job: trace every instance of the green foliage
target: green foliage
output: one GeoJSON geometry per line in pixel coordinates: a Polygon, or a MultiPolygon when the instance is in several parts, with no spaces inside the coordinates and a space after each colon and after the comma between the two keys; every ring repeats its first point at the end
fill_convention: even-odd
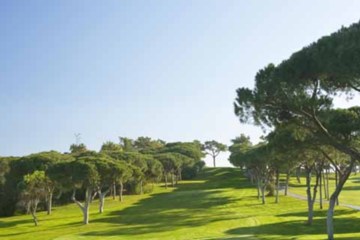
{"type": "MultiPolygon", "coordinates": [[[[317,171],[317,180],[321,178],[320,172],[324,164],[324,157],[333,164],[337,171],[341,176],[336,188],[331,197],[327,224],[328,238],[333,240],[333,211],[336,199],[340,193],[344,184],[352,170],[354,163],[360,160],[360,120],[359,107],[344,109],[334,109],[333,103],[336,96],[343,95],[350,96],[354,93],[360,93],[360,22],[359,22],[321,39],[297,52],[277,66],[270,64],[256,74],[254,90],[240,87],[237,91],[237,97],[234,104],[235,113],[239,118],[241,122],[253,123],[265,127],[275,128],[275,133],[268,139],[274,142],[271,155],[276,159],[283,158],[287,152],[275,145],[282,144],[292,150],[295,142],[301,143],[295,147],[303,152],[293,151],[304,158],[302,162],[307,173],[307,182],[309,186],[309,176],[312,170],[317,171]],[[347,155],[349,160],[342,162],[341,167],[326,153],[330,146],[343,154],[347,155]],[[291,132],[281,129],[283,125],[293,125],[291,132]],[[287,143],[282,140],[291,138],[291,142],[287,143]]],[[[278,161],[274,160],[273,165],[278,169],[285,165],[290,166],[284,160],[278,161]]],[[[310,186],[308,187],[309,213],[311,208],[310,186]]],[[[314,187],[314,196],[317,191],[314,187]]]]}
{"type": "Polygon", "coordinates": [[[230,155],[229,158],[229,162],[233,165],[239,167],[244,167],[244,164],[242,160],[243,156],[242,155],[248,151],[252,146],[252,144],[249,137],[248,137],[243,134],[241,134],[240,137],[238,137],[232,140],[232,144],[233,145],[229,146],[230,155]]]}
{"type": "Polygon", "coordinates": [[[44,191],[46,182],[46,178],[45,173],[44,171],[34,171],[34,172],[30,174],[26,174],[23,178],[23,180],[21,184],[20,182],[20,187],[29,194],[33,195],[33,197],[41,196],[44,191]]]}
{"type": "Polygon", "coordinates": [[[124,137],[119,137],[120,143],[121,148],[122,146],[123,151],[128,152],[135,151],[134,142],[132,139],[124,137]]]}
{"type": "Polygon", "coordinates": [[[86,148],[85,144],[81,143],[79,144],[72,144],[70,147],[70,151],[72,154],[76,154],[86,152],[87,150],[87,146],[86,148]]]}
{"type": "Polygon", "coordinates": [[[108,141],[104,143],[103,144],[101,147],[100,152],[106,153],[107,152],[119,152],[123,151],[123,150],[120,144],[117,144],[110,141],[108,141]]]}
{"type": "Polygon", "coordinates": [[[9,215],[13,215],[16,210],[16,204],[23,195],[18,187],[20,182],[22,182],[25,175],[40,171],[44,172],[46,179],[44,187],[48,198],[54,199],[55,204],[62,203],[60,204],[68,203],[73,197],[73,190],[77,189],[76,197],[83,201],[84,192],[89,193],[96,191],[101,191],[105,193],[111,188],[124,185],[127,193],[135,193],[150,189],[147,184],[152,183],[156,183],[161,180],[164,170],[163,164],[155,157],[158,153],[171,155],[171,173],[178,176],[184,167],[193,167],[198,162],[202,155],[200,142],[186,143],[180,143],[169,144],[169,148],[165,147],[164,142],[160,140],[151,140],[150,138],[140,137],[134,142],[130,139],[122,138],[124,146],[109,142],[104,143],[100,152],[88,150],[84,144],[74,144],[71,146],[72,154],[62,154],[56,151],[44,152],[33,154],[19,158],[0,158],[0,216],[9,215]],[[131,151],[122,151],[126,149],[131,151]]]}
{"type": "Polygon", "coordinates": [[[199,161],[194,164],[195,165],[189,166],[184,167],[184,168],[181,173],[183,181],[184,180],[188,180],[193,179],[203,170],[205,166],[205,162],[203,161],[199,161]]]}
{"type": "Polygon", "coordinates": [[[6,181],[3,190],[3,194],[0,203],[1,209],[3,209],[0,215],[12,215],[16,210],[16,204],[19,200],[20,194],[17,187],[19,182],[23,181],[24,175],[32,173],[36,171],[43,171],[47,172],[54,164],[68,161],[74,158],[70,155],[66,154],[62,154],[53,150],[48,152],[42,152],[30,155],[9,161],[9,172],[5,175],[6,181]]]}
{"type": "Polygon", "coordinates": [[[122,161],[116,161],[111,164],[111,177],[114,182],[118,183],[122,182],[124,183],[128,181],[132,176],[133,174],[133,170],[126,162],[122,161]]]}
{"type": "Polygon", "coordinates": [[[166,144],[164,148],[160,151],[163,153],[178,153],[186,156],[193,159],[196,163],[196,161],[200,161],[204,156],[205,158],[205,154],[203,151],[201,143],[197,141],[192,141],[194,142],[175,142],[166,144]]]}
{"type": "Polygon", "coordinates": [[[165,145],[165,142],[161,140],[153,140],[149,137],[138,137],[134,142],[134,144],[133,144],[136,150],[140,152],[149,154],[150,153],[154,153],[156,152],[165,145]]]}
{"type": "Polygon", "coordinates": [[[164,172],[165,174],[170,173],[175,173],[175,172],[181,165],[182,164],[181,159],[180,159],[178,154],[172,153],[163,153],[155,155],[155,158],[162,163],[164,172]]]}
{"type": "Polygon", "coordinates": [[[72,185],[74,188],[78,188],[95,187],[98,183],[100,181],[100,177],[95,164],[92,158],[87,157],[83,157],[78,160],[73,161],[69,163],[70,170],[71,168],[70,174],[72,185]]]}
{"type": "Polygon", "coordinates": [[[204,149],[210,154],[218,154],[220,152],[226,151],[227,149],[226,145],[218,142],[214,140],[210,141],[206,141],[204,145],[204,149]]]}
{"type": "Polygon", "coordinates": [[[153,182],[156,182],[160,180],[163,172],[163,166],[159,160],[152,158],[148,158],[146,161],[147,165],[147,169],[145,173],[147,179],[153,182]]]}

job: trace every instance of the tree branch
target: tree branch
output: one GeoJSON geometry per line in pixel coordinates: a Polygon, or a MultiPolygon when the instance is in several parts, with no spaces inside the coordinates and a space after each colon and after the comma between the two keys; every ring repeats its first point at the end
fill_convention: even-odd
{"type": "Polygon", "coordinates": [[[325,151],[321,149],[321,151],[320,149],[321,153],[326,157],[324,158],[327,158],[335,168],[336,171],[340,173],[342,173],[342,171],[338,168],[336,163],[335,162],[325,151]]]}
{"type": "Polygon", "coordinates": [[[81,202],[77,201],[75,197],[76,192],[75,188],[73,191],[72,198],[71,197],[72,201],[74,201],[83,211],[84,207],[83,204],[81,202]]]}
{"type": "Polygon", "coordinates": [[[356,91],[360,92],[360,88],[358,87],[357,87],[351,83],[348,83],[350,87],[356,91]]]}

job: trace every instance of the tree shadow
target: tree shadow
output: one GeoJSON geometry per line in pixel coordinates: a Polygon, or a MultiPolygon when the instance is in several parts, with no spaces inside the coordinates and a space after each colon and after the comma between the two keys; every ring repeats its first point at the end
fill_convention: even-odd
{"type": "MultiPolygon", "coordinates": [[[[284,221],[276,223],[271,223],[248,227],[235,228],[225,232],[230,235],[251,234],[258,236],[265,235],[272,235],[283,236],[287,238],[290,236],[296,237],[302,235],[306,235],[310,234],[312,235],[327,236],[323,233],[326,233],[326,218],[315,218],[311,226],[306,225],[304,221],[299,220],[289,221],[284,221]]],[[[335,234],[350,233],[360,233],[360,229],[358,227],[360,223],[360,218],[350,217],[352,218],[334,218],[334,229],[335,234]]]]}
{"type": "MultiPolygon", "coordinates": [[[[360,186],[344,186],[342,190],[351,190],[349,191],[356,190],[360,190],[360,186]]],[[[360,181],[359,182],[360,184],[360,181]]]]}
{"type": "Polygon", "coordinates": [[[29,219],[27,219],[12,221],[6,222],[0,221],[0,229],[3,228],[16,227],[18,225],[22,224],[33,223],[33,219],[32,221],[31,216],[29,216],[29,219]]]}
{"type": "MultiPolygon", "coordinates": [[[[308,212],[307,211],[304,211],[300,212],[293,212],[282,214],[275,215],[278,217],[302,217],[306,218],[308,216],[308,212]]],[[[337,216],[347,215],[349,214],[358,213],[358,211],[356,210],[344,209],[340,209],[342,210],[335,210],[334,215],[337,216]]],[[[327,209],[322,209],[324,210],[314,210],[314,216],[317,217],[323,217],[325,218],[327,214],[327,209]]]]}
{"type": "Polygon", "coordinates": [[[239,188],[242,184],[248,187],[252,187],[245,179],[240,177],[240,170],[223,171],[225,169],[206,169],[196,180],[180,182],[172,192],[152,194],[149,198],[142,199],[137,203],[122,210],[109,212],[106,217],[92,220],[92,222],[98,222],[110,224],[115,228],[104,231],[93,231],[81,234],[84,236],[95,236],[136,235],[149,233],[169,231],[181,228],[188,228],[200,226],[215,222],[236,219],[230,212],[223,211],[219,214],[212,214],[211,209],[221,207],[224,205],[240,200],[234,197],[223,196],[220,188],[239,188]]]}

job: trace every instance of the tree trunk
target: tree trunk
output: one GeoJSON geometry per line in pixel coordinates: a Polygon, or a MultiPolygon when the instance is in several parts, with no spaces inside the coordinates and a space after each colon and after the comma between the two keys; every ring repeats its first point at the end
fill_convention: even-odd
{"type": "Polygon", "coordinates": [[[326,169],[326,187],[327,191],[326,189],[327,193],[327,200],[331,199],[330,198],[329,183],[329,171],[330,170],[326,169]]]}
{"type": "Polygon", "coordinates": [[[31,201],[27,202],[26,207],[26,214],[31,214],[31,202],[29,202],[31,201]]]}
{"type": "Polygon", "coordinates": [[[329,203],[329,207],[327,213],[327,229],[328,239],[330,240],[334,240],[334,236],[333,221],[334,211],[336,199],[336,196],[334,192],[330,198],[329,203]]]}
{"type": "Polygon", "coordinates": [[[174,175],[175,174],[171,173],[171,183],[173,188],[175,186],[174,181],[174,175]]]}
{"type": "Polygon", "coordinates": [[[165,173],[164,175],[165,185],[166,190],[168,186],[167,179],[167,173],[165,173]]]}
{"type": "Polygon", "coordinates": [[[115,200],[116,196],[116,183],[114,180],[112,188],[112,192],[113,200],[115,200]]]}
{"type": "Polygon", "coordinates": [[[99,194],[99,213],[103,213],[104,209],[104,206],[105,198],[106,197],[102,196],[102,194],[99,194]]]}
{"type": "Polygon", "coordinates": [[[47,215],[50,215],[52,211],[52,203],[53,195],[53,191],[50,191],[49,194],[47,202],[47,215]]]}
{"type": "Polygon", "coordinates": [[[326,186],[325,172],[326,170],[324,171],[323,169],[322,174],[323,189],[324,194],[324,198],[327,199],[328,199],[328,194],[326,186]]]}
{"type": "Polygon", "coordinates": [[[323,170],[321,169],[318,173],[319,176],[318,177],[319,181],[318,179],[319,183],[319,195],[320,205],[320,209],[323,209],[323,201],[322,186],[322,179],[323,179],[322,177],[323,173],[322,175],[323,170]]]}
{"type": "Polygon", "coordinates": [[[327,214],[327,229],[328,239],[330,240],[334,240],[334,233],[333,222],[334,210],[336,202],[336,200],[338,197],[344,185],[349,177],[351,173],[352,168],[355,161],[353,158],[350,163],[350,165],[346,170],[340,177],[338,185],[337,185],[335,190],[331,196],[329,202],[329,206],[327,214]]]}
{"type": "Polygon", "coordinates": [[[83,224],[87,225],[88,223],[89,225],[89,206],[86,207],[82,209],[83,213],[83,224]]]}
{"type": "Polygon", "coordinates": [[[280,174],[278,170],[276,170],[276,181],[275,179],[276,184],[276,188],[275,199],[275,203],[279,203],[279,186],[280,188],[279,184],[279,180],[280,174]]]}
{"type": "Polygon", "coordinates": [[[89,211],[90,203],[92,195],[92,190],[89,186],[86,190],[85,199],[85,203],[83,204],[80,202],[76,200],[75,195],[75,189],[73,192],[72,199],[79,207],[82,211],[83,215],[83,222],[84,224],[88,224],[89,222],[89,211]]]}
{"type": "MultiPolygon", "coordinates": [[[[98,195],[98,193],[96,190],[92,196],[91,197],[90,202],[91,204],[94,199],[95,199],[96,195],[98,195]]],[[[101,194],[101,191],[100,192],[101,194]]]]}
{"type": "MultiPolygon", "coordinates": [[[[335,168],[335,189],[337,187],[338,183],[338,175],[339,175],[337,170],[335,168]]],[[[336,201],[336,206],[339,206],[339,201],[337,196],[336,201]]]]}
{"type": "Polygon", "coordinates": [[[55,199],[58,199],[56,200],[60,199],[61,195],[62,197],[63,190],[61,189],[60,188],[59,192],[55,197],[55,199]]]}
{"type": "Polygon", "coordinates": [[[261,198],[261,189],[260,180],[257,180],[257,192],[258,200],[262,199],[261,198]]]}
{"type": "Polygon", "coordinates": [[[286,177],[286,181],[285,186],[284,194],[286,197],[288,193],[288,189],[290,177],[290,171],[287,171],[286,177]]]}
{"type": "Polygon", "coordinates": [[[213,157],[213,165],[215,169],[216,166],[216,159],[215,155],[211,156],[213,157]]]}
{"type": "Polygon", "coordinates": [[[261,187],[262,200],[262,204],[266,204],[266,200],[265,195],[266,184],[263,184],[265,185],[261,187]]]}
{"type": "Polygon", "coordinates": [[[123,202],[123,183],[121,180],[120,183],[119,198],[120,202],[123,202]]]}
{"type": "MultiPolygon", "coordinates": [[[[308,211],[308,216],[307,223],[308,225],[312,225],[313,219],[313,207],[314,203],[313,200],[315,197],[316,196],[312,197],[311,190],[311,169],[307,167],[306,168],[306,184],[307,188],[306,191],[307,195],[308,211]]],[[[315,188],[314,186],[314,190],[315,192],[315,188]]]]}
{"type": "Polygon", "coordinates": [[[34,224],[36,226],[38,226],[38,219],[37,219],[35,207],[33,207],[35,208],[31,210],[31,214],[33,218],[34,224]]]}
{"type": "Polygon", "coordinates": [[[140,193],[142,196],[143,192],[143,180],[141,180],[140,183],[140,193]]]}
{"type": "Polygon", "coordinates": [[[89,212],[90,204],[92,195],[92,191],[91,188],[88,187],[86,190],[85,202],[83,210],[83,222],[84,224],[88,224],[89,222],[89,212]]]}
{"type": "Polygon", "coordinates": [[[298,184],[301,184],[300,173],[301,168],[299,166],[296,170],[296,177],[298,184]]]}
{"type": "Polygon", "coordinates": [[[328,238],[329,240],[333,240],[334,238],[333,218],[334,214],[334,210],[336,202],[336,200],[338,197],[344,185],[349,177],[351,173],[352,168],[355,162],[355,160],[353,159],[351,159],[350,165],[343,174],[341,174],[338,185],[337,185],[335,190],[331,196],[330,198],[328,211],[327,214],[327,230],[328,238]]]}
{"type": "Polygon", "coordinates": [[[99,199],[99,213],[103,213],[104,211],[105,198],[108,193],[110,192],[111,188],[110,186],[110,188],[105,191],[106,192],[101,192],[101,190],[98,191],[99,199]]]}

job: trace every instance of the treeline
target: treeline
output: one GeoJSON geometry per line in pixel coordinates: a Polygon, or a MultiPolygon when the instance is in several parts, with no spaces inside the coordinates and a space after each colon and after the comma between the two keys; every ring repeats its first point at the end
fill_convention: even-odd
{"type": "Polygon", "coordinates": [[[82,143],[72,144],[68,153],[61,153],[54,151],[42,152],[20,157],[0,157],[0,216],[11,216],[18,212],[31,214],[36,226],[38,222],[36,213],[39,208],[51,214],[53,203],[62,204],[73,202],[78,205],[83,215],[83,223],[87,224],[89,220],[89,205],[96,197],[99,201],[99,212],[103,213],[105,204],[105,196],[109,194],[123,202],[123,193],[132,194],[142,194],[152,190],[154,184],[164,180],[166,189],[169,185],[175,186],[179,180],[194,178],[205,164],[201,159],[205,156],[203,146],[199,141],[166,143],[161,140],[154,140],[148,137],[140,137],[135,140],[127,138],[120,138],[120,143],[105,142],[99,152],[90,150],[82,143]]]}
{"type": "Polygon", "coordinates": [[[317,194],[324,189],[320,187],[324,182],[323,171],[331,166],[336,176],[336,189],[331,193],[326,193],[329,198],[329,207],[327,213],[327,229],[328,239],[334,239],[333,215],[336,203],[345,183],[356,165],[360,163],[360,106],[345,108],[334,108],[334,102],[340,96],[351,98],[355,95],[359,96],[360,90],[360,23],[356,23],[347,28],[343,28],[329,36],[324,37],[295,53],[288,59],[278,65],[270,64],[257,72],[255,79],[254,89],[242,88],[237,89],[237,97],[234,104],[235,113],[242,123],[251,123],[257,125],[271,132],[264,140],[264,142],[254,146],[243,136],[234,140],[234,145],[230,147],[232,154],[230,158],[234,165],[246,167],[250,178],[258,185],[259,193],[265,204],[264,189],[274,174],[276,191],[278,191],[279,173],[288,173],[300,167],[305,171],[307,188],[308,210],[308,224],[311,224],[314,213],[313,208],[317,194]],[[311,176],[314,176],[314,187],[310,189],[311,176]]]}

